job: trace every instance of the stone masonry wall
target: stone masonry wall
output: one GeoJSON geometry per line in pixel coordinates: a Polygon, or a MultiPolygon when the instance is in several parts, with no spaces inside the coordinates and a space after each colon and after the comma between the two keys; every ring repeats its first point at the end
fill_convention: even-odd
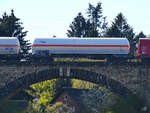
{"type": "Polygon", "coordinates": [[[55,66],[49,65],[1,65],[0,68],[0,88],[6,87],[5,86],[5,85],[23,76],[27,76],[28,74],[37,73],[41,71],[46,70],[58,68],[64,68],[75,69],[86,70],[94,72],[107,76],[107,77],[119,82],[126,87],[132,91],[132,92],[137,94],[141,96],[149,103],[150,103],[150,66],[146,65],[113,65],[109,64],[111,65],[97,65],[87,66],[83,66],[65,65],[59,65],[55,66]]]}

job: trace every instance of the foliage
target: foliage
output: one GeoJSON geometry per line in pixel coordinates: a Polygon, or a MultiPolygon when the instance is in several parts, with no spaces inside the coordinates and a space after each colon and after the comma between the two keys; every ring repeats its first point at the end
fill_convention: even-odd
{"type": "Polygon", "coordinates": [[[61,102],[58,102],[53,105],[48,104],[47,106],[42,106],[44,105],[37,104],[37,102],[35,102],[36,100],[32,102],[29,102],[29,104],[26,110],[25,109],[25,113],[68,113],[72,112],[73,113],[73,109],[72,109],[66,105],[61,102]]]}
{"type": "Polygon", "coordinates": [[[44,113],[44,112],[46,108],[47,107],[43,105],[38,103],[38,99],[34,99],[34,100],[29,102],[27,107],[25,111],[25,113],[44,113]]]}
{"type": "Polygon", "coordinates": [[[103,17],[102,12],[102,5],[101,7],[102,3],[100,2],[99,1],[95,7],[91,4],[89,2],[89,7],[87,13],[89,18],[88,19],[91,24],[91,28],[89,32],[90,32],[90,36],[93,37],[98,37],[103,35],[101,34],[105,31],[103,30],[106,30],[107,26],[106,20],[105,22],[106,17],[103,17]],[[98,31],[101,30],[101,32],[98,31]]]}
{"type": "Polygon", "coordinates": [[[128,38],[128,39],[130,43],[130,47],[131,47],[130,49],[132,54],[134,53],[135,47],[134,38],[133,40],[135,33],[134,35],[133,29],[127,22],[127,21],[123,15],[122,13],[119,13],[116,17],[114,21],[113,23],[112,21],[112,25],[107,29],[105,36],[110,37],[124,37],[128,38]]]}
{"type": "Polygon", "coordinates": [[[66,105],[61,102],[59,102],[55,103],[55,104],[51,106],[49,105],[46,109],[46,113],[73,113],[73,111],[66,105]]]}
{"type": "Polygon", "coordinates": [[[26,101],[22,101],[8,100],[0,100],[0,113],[24,113],[25,110],[27,106],[27,102],[26,101]]]}
{"type": "Polygon", "coordinates": [[[54,80],[50,80],[42,82],[35,84],[34,84],[31,86],[35,91],[36,94],[33,93],[32,95],[32,92],[30,92],[32,96],[33,94],[37,100],[38,98],[37,103],[40,104],[45,105],[49,102],[51,101],[54,96],[56,91],[55,87],[56,83],[56,79],[52,79],[54,80]]]}
{"type": "Polygon", "coordinates": [[[135,36],[136,43],[138,43],[139,38],[146,38],[146,35],[141,31],[140,33],[135,36]]]}
{"type": "Polygon", "coordinates": [[[72,83],[70,79],[52,79],[54,80],[49,80],[35,84],[34,84],[31,86],[35,92],[36,93],[32,92],[29,92],[30,94],[31,95],[33,96],[38,100],[36,101],[38,105],[39,104],[46,106],[52,99],[61,89],[61,88],[66,87],[71,87],[72,85],[72,83]]]}
{"type": "Polygon", "coordinates": [[[14,10],[11,10],[11,14],[9,15],[7,15],[6,11],[2,16],[2,18],[0,18],[0,36],[7,37],[13,37],[13,36],[18,38],[21,46],[21,50],[20,53],[23,54],[27,54],[29,52],[30,48],[30,43],[26,40],[23,38],[27,35],[27,31],[23,31],[24,29],[24,27],[22,27],[22,22],[19,21],[21,20],[14,15],[14,10]]]}
{"type": "Polygon", "coordinates": [[[97,6],[93,6],[93,5],[89,3],[89,7],[87,12],[88,16],[87,20],[82,14],[83,13],[78,13],[78,14],[74,19],[72,23],[69,27],[70,27],[70,30],[67,30],[67,33],[68,37],[97,37],[102,36],[107,27],[106,18],[107,17],[103,17],[102,13],[102,9],[100,1],[98,4],[97,2],[97,6]]]}
{"type": "Polygon", "coordinates": [[[83,94],[83,98],[84,104],[85,102],[88,108],[90,113],[99,113],[97,112],[106,113],[146,113],[148,112],[141,109],[144,108],[144,103],[141,98],[136,95],[130,95],[126,98],[122,98],[119,96],[115,95],[109,91],[105,89],[103,89],[99,90],[98,87],[96,87],[92,88],[89,92],[83,94]]]}
{"type": "Polygon", "coordinates": [[[54,80],[48,80],[43,82],[37,83],[32,85],[31,88],[34,90],[32,91],[33,90],[28,90],[28,93],[34,97],[34,99],[30,102],[29,103],[28,107],[26,111],[26,113],[43,113],[45,111],[46,107],[50,101],[51,101],[54,96],[56,91],[55,92],[55,88],[54,88],[56,84],[56,79],[52,79],[54,80]]]}
{"type": "Polygon", "coordinates": [[[33,96],[28,93],[29,92],[33,90],[32,88],[28,87],[24,89],[23,89],[15,95],[12,97],[10,98],[13,100],[24,100],[29,101],[33,99],[33,96]]]}
{"type": "Polygon", "coordinates": [[[73,79],[72,80],[72,88],[78,88],[85,89],[94,87],[96,84],[89,82],[81,80],[73,79]]]}
{"type": "Polygon", "coordinates": [[[98,87],[94,87],[88,92],[83,93],[83,100],[87,107],[91,113],[95,113],[102,112],[106,106],[107,107],[108,107],[114,104],[116,98],[115,95],[114,95],[109,91],[105,89],[101,90],[103,89],[100,90],[98,87]]]}
{"type": "Polygon", "coordinates": [[[142,111],[141,110],[141,109],[144,105],[142,101],[138,96],[134,95],[129,95],[128,97],[124,99],[122,98],[118,98],[115,104],[110,107],[108,111],[107,109],[105,112],[108,113],[109,110],[110,112],[113,113],[147,113],[142,111]]]}
{"type": "MultiPolygon", "coordinates": [[[[27,54],[30,49],[30,43],[23,38],[27,35],[27,31],[22,31],[25,29],[22,26],[22,22],[20,22],[20,19],[15,16],[14,11],[15,10],[11,10],[11,14],[9,15],[5,12],[0,19],[0,36],[3,37],[17,37],[20,43],[21,47],[20,55],[21,54],[27,54]]],[[[30,98],[28,94],[27,95],[25,91],[21,91],[21,93],[20,91],[16,97],[13,98],[17,98],[25,98],[23,97],[24,96],[25,94],[27,98],[27,96],[30,98]],[[17,96],[20,95],[21,95],[23,96],[22,97],[21,96],[19,97],[17,96]]]]}
{"type": "Polygon", "coordinates": [[[136,44],[138,43],[140,37],[141,38],[146,38],[147,37],[142,31],[134,37],[136,38],[134,39],[136,44]]]}
{"type": "Polygon", "coordinates": [[[86,34],[87,30],[86,29],[86,21],[82,14],[83,13],[78,13],[77,17],[75,17],[73,22],[72,23],[69,27],[70,27],[70,30],[66,30],[68,31],[67,35],[69,36],[67,37],[76,37],[74,36],[79,37],[83,37],[81,36],[86,37],[87,32],[86,34]]]}

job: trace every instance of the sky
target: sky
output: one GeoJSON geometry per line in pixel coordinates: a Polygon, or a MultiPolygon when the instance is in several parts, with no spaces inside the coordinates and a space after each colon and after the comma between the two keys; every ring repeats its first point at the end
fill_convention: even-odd
{"type": "Polygon", "coordinates": [[[23,26],[25,31],[28,31],[26,38],[26,39],[31,41],[31,43],[33,39],[37,37],[51,37],[55,35],[57,37],[67,37],[66,33],[69,28],[69,26],[73,20],[77,15],[80,11],[86,18],[87,7],[88,9],[88,4],[90,3],[96,6],[97,3],[100,2],[102,3],[103,15],[107,17],[107,21],[110,26],[112,22],[120,11],[121,11],[127,20],[127,23],[132,27],[133,27],[135,33],[137,34],[141,31],[143,31],[146,35],[150,35],[150,29],[149,31],[150,23],[150,13],[149,15],[150,7],[150,0],[0,0],[0,16],[5,12],[10,15],[10,10],[13,9],[16,17],[20,18],[20,21],[23,22],[23,26]]]}

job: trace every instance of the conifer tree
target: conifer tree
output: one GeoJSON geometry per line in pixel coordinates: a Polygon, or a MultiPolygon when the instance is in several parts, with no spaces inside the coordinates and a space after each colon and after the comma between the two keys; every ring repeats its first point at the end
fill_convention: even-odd
{"type": "Polygon", "coordinates": [[[103,36],[103,32],[106,30],[107,26],[106,17],[103,17],[102,12],[102,8],[101,4],[102,6],[101,2],[98,2],[96,6],[95,7],[91,4],[89,2],[89,7],[87,12],[88,16],[88,20],[89,20],[91,24],[91,28],[89,32],[90,32],[91,37],[96,37],[103,36]]]}
{"type": "Polygon", "coordinates": [[[139,39],[140,38],[146,38],[146,36],[143,32],[142,30],[140,33],[135,36],[135,40],[137,44],[139,39]]]}
{"type": "Polygon", "coordinates": [[[21,20],[14,15],[14,10],[11,10],[11,14],[9,15],[7,15],[6,11],[2,16],[2,18],[0,18],[0,36],[9,37],[17,37],[19,41],[21,46],[21,50],[20,53],[23,54],[27,54],[29,52],[30,48],[30,44],[27,39],[26,41],[25,38],[26,34],[27,36],[27,31],[22,31],[24,30],[24,26],[23,28],[22,25],[23,23],[19,21],[21,20]]]}
{"type": "Polygon", "coordinates": [[[105,33],[107,26],[106,17],[103,17],[102,13],[102,9],[100,1],[98,4],[97,2],[97,6],[94,6],[90,4],[89,3],[89,7],[87,13],[88,17],[86,18],[83,17],[82,13],[78,13],[78,14],[74,19],[72,23],[69,27],[70,27],[70,30],[67,30],[67,33],[68,37],[96,37],[103,36],[104,32],[105,33]]]}
{"type": "Polygon", "coordinates": [[[134,54],[135,46],[134,39],[134,35],[135,35],[133,31],[133,28],[128,24],[126,19],[125,18],[122,13],[119,13],[116,17],[114,21],[113,23],[112,21],[112,25],[107,29],[105,36],[110,37],[124,37],[128,38],[128,39],[130,43],[130,48],[131,54],[134,54]]]}
{"type": "Polygon", "coordinates": [[[137,49],[138,46],[137,45],[140,37],[141,38],[146,38],[146,36],[143,32],[142,30],[140,33],[135,36],[134,41],[134,42],[136,46],[136,51],[138,48],[137,49]]]}
{"type": "Polygon", "coordinates": [[[85,29],[86,23],[86,21],[82,14],[83,13],[78,13],[77,17],[75,17],[73,22],[72,23],[71,25],[70,23],[70,30],[67,30],[67,33],[68,37],[85,37],[86,33],[85,29]]]}

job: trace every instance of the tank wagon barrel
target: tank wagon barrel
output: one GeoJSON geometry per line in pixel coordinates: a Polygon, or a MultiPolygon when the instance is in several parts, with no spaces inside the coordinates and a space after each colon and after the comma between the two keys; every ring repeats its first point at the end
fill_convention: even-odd
{"type": "Polygon", "coordinates": [[[36,38],[33,43],[32,48],[32,52],[38,55],[50,54],[56,54],[63,55],[65,54],[66,56],[70,54],[84,55],[83,54],[89,55],[96,54],[94,55],[103,54],[128,54],[130,46],[128,40],[125,38],[36,38]]]}
{"type": "Polygon", "coordinates": [[[20,49],[20,45],[19,41],[17,37],[0,37],[0,60],[8,60],[13,59],[11,60],[16,60],[16,59],[19,54],[20,49]]]}
{"type": "MultiPolygon", "coordinates": [[[[35,61],[43,60],[47,62],[48,61],[52,61],[54,57],[58,57],[60,58],[65,57],[70,57],[72,58],[77,57],[79,58],[84,57],[96,59],[106,59],[110,61],[110,62],[115,61],[116,63],[119,59],[121,61],[139,58],[143,60],[144,59],[150,59],[150,38],[141,38],[139,39],[138,50],[138,57],[136,56],[130,56],[130,44],[127,38],[111,37],[104,38],[106,37],[100,38],[85,38],[74,37],[70,38],[35,38],[32,44],[32,53],[31,53],[23,58],[23,59],[32,60],[37,60],[35,61]]],[[[20,51],[20,45],[19,41],[17,37],[0,37],[0,59],[2,60],[6,58],[7,59],[14,59],[14,60],[18,58],[20,51]]]]}

